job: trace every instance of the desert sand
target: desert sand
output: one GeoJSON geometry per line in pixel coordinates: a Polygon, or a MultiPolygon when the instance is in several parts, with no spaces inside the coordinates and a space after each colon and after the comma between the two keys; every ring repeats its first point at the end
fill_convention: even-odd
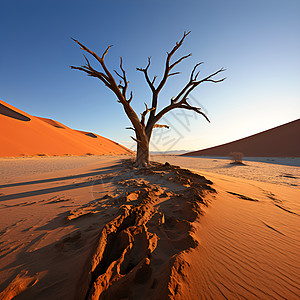
{"type": "MultiPolygon", "coordinates": [[[[300,299],[300,239],[299,168],[263,163],[247,162],[247,166],[224,167],[224,159],[219,167],[204,168],[199,158],[153,156],[151,160],[167,161],[172,165],[155,163],[150,170],[139,170],[132,168],[130,161],[111,156],[91,156],[87,157],[53,157],[7,159],[1,159],[0,218],[0,299],[94,299],[300,299]],[[173,166],[178,165],[184,168],[193,166],[193,172],[173,166]],[[281,177],[282,172],[290,177],[281,177]]],[[[210,165],[219,163],[211,159],[210,165]]]]}
{"type": "Polygon", "coordinates": [[[0,157],[44,156],[62,155],[113,155],[132,154],[133,152],[121,145],[115,142],[94,133],[74,130],[57,121],[51,119],[32,116],[16,108],[1,100],[0,101],[0,157]]]}

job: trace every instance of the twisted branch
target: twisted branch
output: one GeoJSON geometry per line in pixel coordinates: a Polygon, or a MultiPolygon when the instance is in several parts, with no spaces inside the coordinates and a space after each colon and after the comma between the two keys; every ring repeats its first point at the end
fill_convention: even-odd
{"type": "Polygon", "coordinates": [[[155,91],[154,82],[157,76],[154,76],[154,79],[151,81],[148,74],[148,70],[151,63],[151,57],[148,57],[148,63],[146,67],[144,68],[136,68],[137,71],[139,71],[143,72],[145,77],[146,81],[148,84],[152,92],[154,92],[155,91]]]}
{"type": "Polygon", "coordinates": [[[153,128],[165,128],[169,129],[169,126],[167,125],[161,124],[163,125],[157,124],[155,124],[153,128]]]}
{"type": "Polygon", "coordinates": [[[147,114],[148,113],[154,110],[154,108],[150,108],[150,110],[145,102],[144,104],[146,109],[145,110],[142,114],[141,112],[141,124],[144,125],[145,125],[145,118],[147,114]]]}
{"type": "Polygon", "coordinates": [[[116,96],[118,100],[123,106],[126,114],[130,120],[138,136],[143,136],[144,130],[137,115],[133,109],[130,104],[133,98],[133,94],[131,91],[129,100],[126,99],[126,92],[128,84],[125,71],[123,67],[123,61],[120,57],[120,68],[123,74],[121,74],[116,71],[114,72],[124,81],[124,86],[120,85],[118,86],[114,78],[108,69],[105,64],[104,59],[108,52],[111,47],[112,46],[108,46],[102,55],[102,57],[99,56],[94,52],[89,49],[84,45],[75,39],[71,39],[79,45],[80,45],[81,49],[87,52],[93,56],[100,64],[104,72],[100,72],[94,69],[85,55],[86,65],[79,67],[71,66],[71,69],[76,69],[82,71],[86,73],[90,76],[95,77],[101,80],[105,85],[111,89],[116,96]]]}
{"type": "Polygon", "coordinates": [[[120,58],[120,68],[122,72],[122,75],[120,75],[115,69],[114,72],[115,72],[117,76],[119,76],[122,80],[119,86],[120,87],[122,88],[122,94],[126,99],[126,92],[128,87],[128,83],[129,83],[126,78],[126,73],[124,69],[123,68],[123,61],[121,56],[120,58]],[[121,85],[121,84],[123,80],[124,86],[121,85]]]}
{"type": "Polygon", "coordinates": [[[162,89],[166,82],[168,77],[169,77],[169,73],[171,70],[173,68],[183,60],[191,56],[191,53],[182,57],[170,65],[170,60],[174,54],[182,45],[185,39],[190,33],[190,31],[188,32],[184,32],[183,36],[179,42],[176,42],[175,46],[173,48],[170,52],[167,52],[167,56],[165,65],[165,69],[163,77],[156,90],[159,92],[162,89]]]}

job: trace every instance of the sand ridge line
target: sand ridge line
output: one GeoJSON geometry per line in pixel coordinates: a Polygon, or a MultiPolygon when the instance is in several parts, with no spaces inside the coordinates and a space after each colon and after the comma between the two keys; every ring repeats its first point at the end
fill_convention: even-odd
{"type": "Polygon", "coordinates": [[[298,216],[300,215],[298,214],[297,213],[290,210],[278,204],[274,203],[275,206],[289,213],[294,214],[298,216]]]}
{"type": "Polygon", "coordinates": [[[126,161],[119,181],[119,186],[126,188],[116,198],[108,195],[103,198],[107,205],[120,205],[119,212],[113,220],[106,224],[100,233],[98,242],[94,252],[86,264],[86,268],[81,277],[77,294],[79,299],[97,299],[101,298],[112,299],[130,298],[135,299],[151,299],[157,293],[165,298],[174,296],[181,297],[186,283],[188,264],[184,258],[185,253],[198,246],[199,242],[194,236],[195,228],[193,224],[203,212],[203,208],[208,204],[207,195],[216,192],[211,186],[212,183],[201,176],[184,169],[166,164],[154,163],[150,169],[133,170],[131,162],[126,161]],[[175,186],[170,190],[170,183],[175,186]]]}
{"type": "Polygon", "coordinates": [[[35,285],[38,281],[36,276],[32,276],[28,275],[28,271],[21,271],[17,276],[5,290],[0,293],[0,299],[6,300],[7,299],[12,299],[16,296],[21,293],[25,290],[35,285]]]}
{"type": "Polygon", "coordinates": [[[22,219],[14,223],[9,226],[8,226],[0,231],[0,236],[1,236],[7,233],[12,229],[18,225],[24,222],[25,220],[26,222],[26,219],[22,219]]]}
{"type": "Polygon", "coordinates": [[[295,212],[291,209],[287,207],[286,208],[286,203],[285,203],[281,200],[273,193],[269,191],[262,189],[262,190],[266,196],[270,199],[275,206],[289,213],[299,216],[299,213],[295,212]]]}
{"type": "Polygon", "coordinates": [[[262,221],[263,224],[269,228],[282,235],[286,235],[273,227],[262,221]]]}
{"type": "Polygon", "coordinates": [[[234,195],[241,199],[250,201],[259,202],[259,200],[248,197],[244,195],[233,192],[227,191],[227,193],[234,195]]]}

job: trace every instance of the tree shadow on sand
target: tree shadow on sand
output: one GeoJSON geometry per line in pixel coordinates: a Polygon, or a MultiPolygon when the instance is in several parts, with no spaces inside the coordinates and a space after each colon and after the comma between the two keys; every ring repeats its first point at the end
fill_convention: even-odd
{"type": "Polygon", "coordinates": [[[59,192],[92,186],[95,184],[95,180],[89,177],[98,176],[103,176],[108,173],[110,173],[116,169],[120,165],[118,162],[117,164],[109,167],[99,168],[92,172],[79,174],[75,175],[61,177],[51,178],[40,180],[31,181],[1,185],[0,184],[0,188],[5,188],[21,186],[39,184],[69,180],[78,179],[82,179],[87,178],[87,180],[79,183],[74,183],[62,185],[50,188],[46,188],[37,190],[33,190],[29,191],[6,195],[0,195],[0,202],[2,201],[11,200],[42,195],[59,192]]]}

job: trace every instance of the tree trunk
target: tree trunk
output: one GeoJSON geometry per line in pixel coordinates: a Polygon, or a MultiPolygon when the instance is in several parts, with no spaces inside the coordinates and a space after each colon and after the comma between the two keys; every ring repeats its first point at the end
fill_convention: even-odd
{"type": "Polygon", "coordinates": [[[137,150],[135,166],[139,168],[147,167],[150,165],[149,160],[149,142],[138,142],[137,145],[137,150]]]}

